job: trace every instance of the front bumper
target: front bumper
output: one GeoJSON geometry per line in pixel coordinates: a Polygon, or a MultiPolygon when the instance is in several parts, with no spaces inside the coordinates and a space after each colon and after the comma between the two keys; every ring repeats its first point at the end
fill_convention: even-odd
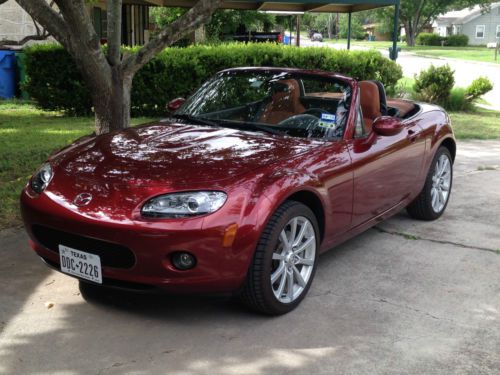
{"type": "MultiPolygon", "coordinates": [[[[239,289],[243,283],[258,240],[257,226],[251,215],[242,220],[230,204],[208,218],[195,218],[177,222],[159,222],[128,220],[118,221],[93,219],[79,214],[59,205],[44,194],[35,199],[25,191],[21,194],[21,210],[26,229],[30,237],[30,244],[37,254],[50,266],[59,269],[59,257],[57,246],[50,245],[39,233],[52,232],[52,240],[79,250],[94,253],[94,249],[87,247],[99,247],[100,243],[109,244],[115,251],[130,251],[133,255],[132,263],[128,262],[103,262],[103,284],[116,287],[122,286],[127,289],[144,289],[148,287],[157,287],[173,293],[228,293],[239,289]],[[196,256],[197,264],[193,269],[186,271],[177,270],[171,263],[171,254],[180,251],[186,251],[196,256]],[[233,224],[238,224],[238,231],[231,246],[224,246],[223,241],[226,230],[233,224]],[[70,238],[84,239],[78,242],[70,238]]],[[[105,247],[98,251],[107,251],[105,247]]]]}

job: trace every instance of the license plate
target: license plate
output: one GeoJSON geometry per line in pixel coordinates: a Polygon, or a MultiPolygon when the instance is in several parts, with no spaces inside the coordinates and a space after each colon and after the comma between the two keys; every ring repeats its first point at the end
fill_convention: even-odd
{"type": "Polygon", "coordinates": [[[97,255],[70,248],[63,245],[59,245],[60,263],[61,271],[65,273],[98,283],[102,285],[102,274],[100,257],[97,255]]]}

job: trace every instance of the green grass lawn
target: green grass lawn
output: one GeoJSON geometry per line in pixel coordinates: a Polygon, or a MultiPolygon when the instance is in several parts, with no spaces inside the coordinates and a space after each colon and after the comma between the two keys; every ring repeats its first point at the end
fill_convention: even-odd
{"type": "MultiPolygon", "coordinates": [[[[418,46],[410,47],[405,44],[407,43],[398,43],[398,46],[405,52],[410,52],[420,56],[451,58],[473,61],[496,63],[500,64],[500,54],[497,61],[494,60],[495,54],[494,49],[489,49],[485,47],[476,47],[472,46],[464,47],[448,47],[426,46],[418,46]]],[[[369,48],[382,49],[386,50],[392,45],[392,41],[378,41],[370,42],[365,40],[363,41],[359,41],[353,40],[351,45],[369,48]]],[[[335,43],[347,45],[347,39],[342,39],[338,40],[334,39],[325,39],[325,43],[335,43]]]]}
{"type": "MultiPolygon", "coordinates": [[[[42,111],[27,103],[13,101],[0,101],[0,229],[20,224],[18,201],[20,192],[32,173],[45,161],[50,153],[70,143],[81,136],[92,133],[94,119],[86,117],[64,117],[60,113],[42,111]]],[[[495,112],[480,109],[473,113],[450,113],[453,122],[457,138],[464,139],[500,139],[500,112],[495,112]]],[[[151,120],[144,118],[133,119],[134,124],[142,123],[151,120]]]]}
{"type": "Polygon", "coordinates": [[[500,139],[500,112],[478,108],[475,112],[468,113],[456,112],[451,112],[450,115],[456,138],[461,139],[480,139],[484,140],[493,139],[500,139]]]}
{"type": "MultiPolygon", "coordinates": [[[[47,158],[50,153],[70,143],[75,139],[93,132],[94,119],[89,117],[65,117],[56,112],[47,112],[37,109],[31,104],[14,101],[0,101],[0,228],[18,225],[20,221],[18,206],[18,202],[20,191],[31,175],[47,158]]],[[[134,124],[143,123],[149,119],[133,119],[134,124]]]]}
{"type": "Polygon", "coordinates": [[[417,46],[413,47],[403,47],[403,51],[408,51],[420,56],[438,57],[462,59],[463,60],[486,62],[500,64],[500,55],[495,62],[495,53],[494,49],[488,49],[485,47],[443,47],[421,46],[417,46]]]}

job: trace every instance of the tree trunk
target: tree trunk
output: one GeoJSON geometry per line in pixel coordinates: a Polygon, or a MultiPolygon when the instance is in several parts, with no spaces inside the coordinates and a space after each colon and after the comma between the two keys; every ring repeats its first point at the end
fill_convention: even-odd
{"type": "Polygon", "coordinates": [[[108,132],[130,127],[130,111],[131,99],[132,77],[123,75],[119,67],[112,70],[112,81],[110,89],[102,88],[97,90],[93,90],[92,100],[94,105],[96,129],[96,134],[103,134],[108,132]]]}
{"type": "Polygon", "coordinates": [[[404,27],[405,25],[406,41],[407,45],[411,47],[415,46],[416,38],[415,31],[413,27],[412,26],[411,21],[407,21],[409,22],[405,22],[404,27]]]}

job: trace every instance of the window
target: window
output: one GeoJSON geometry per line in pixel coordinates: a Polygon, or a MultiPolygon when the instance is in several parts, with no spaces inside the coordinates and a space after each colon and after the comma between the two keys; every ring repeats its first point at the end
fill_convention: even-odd
{"type": "Polygon", "coordinates": [[[361,137],[365,135],[365,132],[364,121],[361,106],[358,106],[358,109],[356,115],[356,119],[354,137],[357,138],[361,137]]]}
{"type": "Polygon", "coordinates": [[[500,38],[500,23],[498,26],[497,24],[496,31],[496,38],[500,38]]]}
{"type": "Polygon", "coordinates": [[[476,28],[476,38],[479,39],[484,39],[485,35],[485,25],[477,25],[476,28]]]}

